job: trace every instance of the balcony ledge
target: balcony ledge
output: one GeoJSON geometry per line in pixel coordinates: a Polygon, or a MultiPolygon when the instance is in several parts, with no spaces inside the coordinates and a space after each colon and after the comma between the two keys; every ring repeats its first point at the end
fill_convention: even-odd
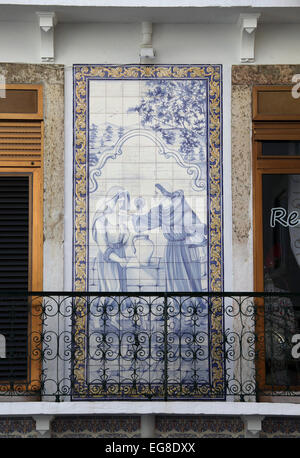
{"type": "Polygon", "coordinates": [[[157,401],[150,402],[130,401],[102,401],[95,402],[91,401],[71,402],[42,402],[0,402],[0,416],[9,416],[62,415],[74,415],[72,416],[84,415],[185,415],[248,416],[258,415],[261,416],[300,416],[300,404],[293,403],[251,402],[219,402],[171,401],[167,402],[157,401]]]}
{"type": "Polygon", "coordinates": [[[233,416],[241,417],[245,425],[245,437],[252,438],[258,437],[262,427],[262,421],[267,416],[294,417],[300,416],[300,404],[289,403],[225,402],[148,402],[131,401],[113,402],[91,402],[87,401],[79,402],[0,402],[0,416],[30,416],[36,421],[36,430],[40,436],[45,438],[50,437],[50,428],[51,422],[56,416],[109,415],[139,415],[141,418],[141,438],[155,438],[155,415],[162,415],[233,416]]]}

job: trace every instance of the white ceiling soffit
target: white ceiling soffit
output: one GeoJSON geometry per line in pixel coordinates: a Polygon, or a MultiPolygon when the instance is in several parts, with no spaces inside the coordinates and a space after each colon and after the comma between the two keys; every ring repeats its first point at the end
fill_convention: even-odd
{"type": "Polygon", "coordinates": [[[0,5],[10,5],[59,6],[81,6],[88,7],[92,6],[103,7],[170,7],[168,8],[177,7],[253,7],[259,8],[278,7],[300,7],[300,0],[10,0],[0,0],[0,5]]]}
{"type": "Polygon", "coordinates": [[[300,0],[268,0],[263,1],[253,0],[150,0],[47,0],[0,0],[0,21],[17,21],[32,22],[36,21],[36,11],[55,11],[59,23],[99,23],[103,22],[132,23],[147,21],[154,23],[182,23],[209,24],[213,23],[226,24],[236,24],[241,13],[260,13],[259,23],[300,23],[300,0]]]}

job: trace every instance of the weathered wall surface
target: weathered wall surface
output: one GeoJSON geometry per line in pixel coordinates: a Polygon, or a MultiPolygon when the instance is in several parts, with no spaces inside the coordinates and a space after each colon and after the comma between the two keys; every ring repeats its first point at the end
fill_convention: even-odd
{"type": "Polygon", "coordinates": [[[252,141],[251,137],[252,121],[252,87],[258,85],[290,85],[294,74],[300,74],[300,65],[233,65],[232,70],[232,95],[231,99],[232,107],[231,119],[232,151],[231,167],[232,179],[232,219],[233,257],[233,291],[253,291],[253,276],[252,213],[252,141]]]}
{"type": "Polygon", "coordinates": [[[15,64],[6,63],[0,65],[0,74],[4,76],[7,84],[43,84],[44,90],[44,206],[44,290],[63,290],[63,263],[64,217],[64,67],[60,65],[49,65],[15,64]]]}

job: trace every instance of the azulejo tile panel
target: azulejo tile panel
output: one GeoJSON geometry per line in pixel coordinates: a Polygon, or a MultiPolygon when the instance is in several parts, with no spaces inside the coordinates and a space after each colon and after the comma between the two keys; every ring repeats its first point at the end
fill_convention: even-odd
{"type": "Polygon", "coordinates": [[[122,416],[116,417],[118,416],[89,416],[81,417],[75,416],[73,417],[58,417],[53,420],[51,431],[51,437],[57,438],[62,437],[91,437],[104,438],[117,437],[121,438],[128,437],[134,438],[139,437],[140,421],[139,417],[122,416]]]}
{"type": "Polygon", "coordinates": [[[300,438],[300,422],[299,418],[295,417],[285,417],[287,418],[279,417],[265,417],[262,422],[262,430],[259,437],[268,438],[286,438],[291,437],[289,438],[295,437],[300,438]]]}
{"type": "Polygon", "coordinates": [[[74,180],[73,291],[88,291],[95,295],[88,308],[85,300],[78,300],[75,326],[76,360],[74,364],[74,378],[79,398],[102,398],[109,391],[111,398],[142,395],[160,399],[166,361],[161,355],[162,337],[167,327],[169,351],[168,382],[170,386],[168,394],[176,398],[183,392],[188,395],[191,383],[202,388],[192,395],[218,397],[224,383],[224,364],[220,351],[220,337],[223,330],[222,301],[218,299],[176,297],[176,293],[192,293],[221,292],[223,287],[222,172],[222,70],[220,65],[187,65],[167,66],[128,65],[122,66],[74,65],[74,180]],[[198,350],[197,362],[192,362],[189,329],[197,325],[196,345],[198,350]],[[170,300],[167,326],[163,315],[165,292],[174,295],[170,300]],[[133,345],[139,335],[139,347],[133,368],[133,345]],[[197,324],[189,310],[197,308],[197,324]],[[132,297],[122,299],[120,292],[132,297]],[[179,346],[183,357],[178,358],[179,346]]]}
{"type": "Polygon", "coordinates": [[[231,438],[244,437],[244,424],[241,418],[237,417],[216,417],[210,416],[206,417],[192,416],[179,416],[174,417],[170,416],[160,416],[156,417],[156,430],[159,437],[166,437],[170,438],[181,437],[208,438],[213,437],[217,438],[226,437],[231,438]]]}
{"type": "Polygon", "coordinates": [[[0,437],[5,438],[12,437],[16,438],[33,437],[37,437],[37,433],[35,427],[35,422],[32,418],[28,417],[0,417],[0,437]]]}

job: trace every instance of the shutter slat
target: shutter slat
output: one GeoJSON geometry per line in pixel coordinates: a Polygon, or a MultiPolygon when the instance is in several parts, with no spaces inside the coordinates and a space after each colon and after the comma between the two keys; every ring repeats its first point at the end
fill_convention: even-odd
{"type": "MultiPolygon", "coordinates": [[[[25,176],[8,176],[0,175],[0,292],[5,290],[20,291],[28,289],[29,235],[29,178],[25,176]]],[[[28,298],[16,297],[0,298],[0,333],[6,337],[6,358],[0,358],[0,380],[18,381],[26,379],[27,375],[28,329],[28,298]]],[[[0,158],[2,153],[0,143],[0,158]]]]}
{"type": "Polygon", "coordinates": [[[3,145],[18,144],[36,144],[40,146],[41,142],[41,140],[40,139],[28,138],[23,138],[18,137],[12,138],[2,138],[0,135],[0,147],[2,150],[3,146],[3,145]]]}
{"type": "MultiPolygon", "coordinates": [[[[38,131],[28,132],[29,131],[25,132],[18,131],[18,135],[17,138],[22,139],[32,138],[35,139],[41,139],[41,135],[39,131],[37,130],[38,131]]],[[[15,132],[9,131],[4,131],[0,129],[0,139],[15,139],[16,137],[15,132]]]]}
{"type": "Polygon", "coordinates": [[[9,142],[2,143],[0,140],[0,154],[3,152],[7,151],[9,152],[14,151],[18,152],[20,150],[40,150],[40,142],[35,144],[35,142],[13,142],[7,143],[9,142]]]}
{"type": "Polygon", "coordinates": [[[40,160],[42,153],[42,125],[41,121],[33,122],[21,122],[16,121],[12,122],[0,122],[0,159],[27,160],[40,160]]]}

